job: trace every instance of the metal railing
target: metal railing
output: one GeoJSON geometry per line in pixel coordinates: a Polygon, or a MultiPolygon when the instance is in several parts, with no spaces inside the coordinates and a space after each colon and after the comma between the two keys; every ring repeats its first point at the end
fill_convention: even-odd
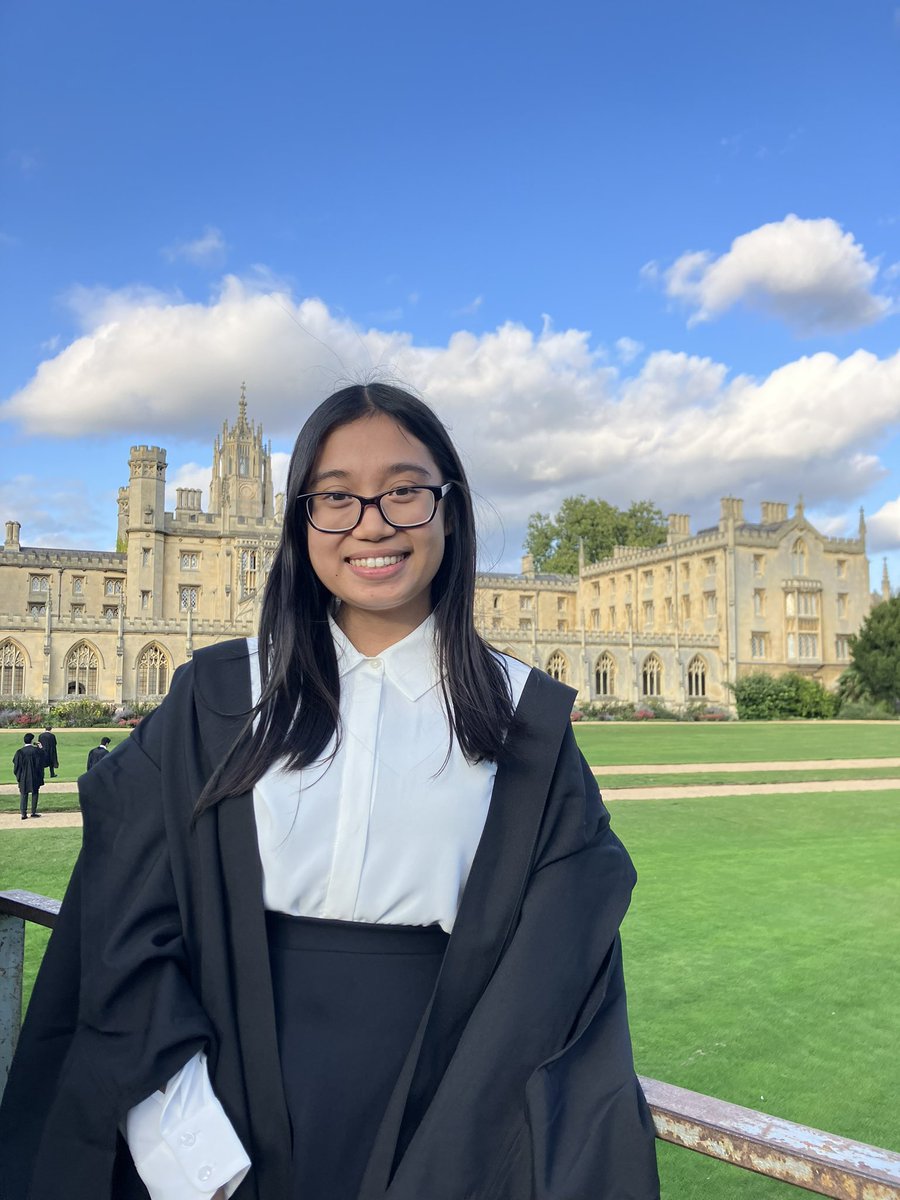
{"type": "MultiPolygon", "coordinates": [[[[642,1076],[641,1083],[650,1106],[659,1139],[835,1200],[900,1200],[900,1153],[864,1144],[642,1076]]],[[[52,928],[61,902],[25,891],[0,892],[0,1095],[6,1080],[16,1044],[21,1017],[23,952],[26,920],[52,928]]]]}

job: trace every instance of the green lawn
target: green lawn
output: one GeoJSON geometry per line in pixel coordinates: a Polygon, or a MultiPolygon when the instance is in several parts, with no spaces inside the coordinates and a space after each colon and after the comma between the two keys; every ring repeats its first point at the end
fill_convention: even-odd
{"type": "MultiPolygon", "coordinates": [[[[110,750],[128,735],[130,730],[114,731],[108,733],[94,729],[55,729],[58,741],[57,751],[60,763],[55,782],[75,782],[80,775],[85,772],[88,752],[98,745],[102,736],[110,736],[110,750]]],[[[14,753],[23,743],[24,732],[32,732],[37,737],[41,729],[27,730],[0,730],[0,782],[15,783],[11,763],[14,753]]],[[[51,782],[48,769],[45,773],[45,782],[51,782]]]]}
{"type": "MultiPolygon", "coordinates": [[[[611,803],[613,822],[633,856],[641,879],[624,930],[632,1025],[638,1069],[643,1074],[859,1140],[900,1150],[896,1113],[900,1102],[895,1050],[900,1043],[900,993],[896,986],[897,947],[900,942],[900,830],[896,795],[860,793],[850,796],[818,794],[611,803]]],[[[667,1200],[720,1196],[742,1198],[798,1196],[794,1190],[668,1146],[661,1150],[667,1200]]]]}
{"type": "Polygon", "coordinates": [[[798,721],[789,723],[731,722],[717,724],[662,722],[609,722],[585,725],[578,722],[574,726],[576,738],[585,756],[592,765],[619,764],[652,764],[722,762],[764,762],[813,759],[900,757],[900,724],[891,721],[867,723],[854,722],[826,723],[798,721]]]}
{"type": "Polygon", "coordinates": [[[712,786],[750,783],[769,784],[794,782],[849,781],[885,778],[891,779],[900,778],[900,767],[878,767],[830,769],[823,767],[815,769],[793,771],[789,770],[705,771],[701,770],[669,773],[616,774],[613,767],[608,775],[605,771],[596,778],[603,791],[625,788],[638,788],[662,786],[669,787],[712,786]]]}
{"type": "MultiPolygon", "coordinates": [[[[900,941],[900,829],[897,796],[885,792],[705,798],[611,803],[614,825],[635,859],[641,879],[623,931],[637,1068],[643,1074],[853,1138],[900,1150],[896,1113],[900,1107],[900,1078],[896,1071],[896,1049],[900,1042],[900,990],[896,986],[897,945],[900,941]]],[[[660,1143],[665,1200],[788,1200],[803,1193],[660,1143]]],[[[37,835],[16,830],[0,832],[0,887],[19,887],[61,897],[79,843],[80,829],[46,830],[37,835]]],[[[28,936],[28,979],[46,939],[39,929],[28,936]]]]}
{"type": "MultiPolygon", "coordinates": [[[[73,812],[79,811],[79,803],[77,791],[59,793],[42,790],[40,794],[39,812],[44,813],[73,812]]],[[[18,794],[12,795],[0,795],[0,813],[18,813],[20,809],[20,803],[18,794]]]]}

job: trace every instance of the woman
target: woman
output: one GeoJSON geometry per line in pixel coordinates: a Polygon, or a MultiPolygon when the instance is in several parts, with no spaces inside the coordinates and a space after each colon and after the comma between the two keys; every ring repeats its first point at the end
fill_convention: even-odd
{"type": "Polygon", "coordinates": [[[475,545],[473,512],[462,465],[445,429],[426,405],[395,387],[347,387],[324,401],[302,428],[290,464],[282,541],[267,582],[258,643],[239,640],[201,650],[177,673],[165,704],[81,782],[85,844],[31,1003],[3,1107],[9,1200],[215,1197],[242,1200],[643,1200],[658,1195],[652,1125],[632,1067],[618,933],[635,877],[569,729],[572,690],[486,647],[474,628],[475,545]]]}

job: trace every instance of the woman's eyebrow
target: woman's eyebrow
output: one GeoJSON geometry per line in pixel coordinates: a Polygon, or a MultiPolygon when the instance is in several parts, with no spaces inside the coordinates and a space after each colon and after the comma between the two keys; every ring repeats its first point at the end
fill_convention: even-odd
{"type": "MultiPolygon", "coordinates": [[[[399,462],[386,467],[384,472],[385,476],[408,473],[415,473],[426,479],[431,479],[432,472],[420,464],[407,462],[399,462]]],[[[336,480],[345,481],[351,477],[351,472],[339,469],[331,469],[324,471],[318,472],[311,478],[309,486],[314,486],[326,480],[336,480]]]]}

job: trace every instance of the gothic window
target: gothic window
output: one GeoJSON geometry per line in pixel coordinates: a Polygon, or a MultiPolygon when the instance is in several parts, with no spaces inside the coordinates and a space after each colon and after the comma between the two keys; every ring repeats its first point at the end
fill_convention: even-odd
{"type": "Polygon", "coordinates": [[[34,617],[46,615],[46,602],[33,602],[28,604],[28,614],[34,617]]]}
{"type": "Polygon", "coordinates": [[[141,552],[141,567],[149,567],[151,562],[151,547],[142,547],[141,552]]]}
{"type": "Polygon", "coordinates": [[[796,635],[792,632],[788,632],[786,641],[787,659],[796,659],[796,635]]]}
{"type": "Polygon", "coordinates": [[[182,570],[197,570],[199,566],[199,555],[196,553],[190,553],[186,552],[181,554],[180,564],[182,570]]]}
{"type": "Polygon", "coordinates": [[[646,631],[652,631],[654,624],[654,605],[653,601],[645,601],[643,604],[643,629],[646,631]]]}
{"type": "Polygon", "coordinates": [[[565,684],[568,680],[568,663],[566,657],[562,652],[557,650],[552,653],[548,661],[546,670],[551,677],[565,684]]]}
{"type": "Polygon", "coordinates": [[[243,549],[240,556],[242,593],[247,594],[256,592],[258,584],[258,552],[254,550],[243,549]]]}
{"type": "Polygon", "coordinates": [[[794,543],[792,550],[792,574],[799,577],[807,575],[808,561],[808,553],[806,543],[802,538],[798,538],[794,543]]]}
{"type": "Polygon", "coordinates": [[[557,607],[558,613],[565,613],[567,608],[567,596],[557,596],[557,607]]]}
{"type": "Polygon", "coordinates": [[[707,669],[705,661],[701,656],[697,655],[689,662],[687,670],[688,696],[692,698],[706,697],[706,692],[707,669]]]}
{"type": "Polygon", "coordinates": [[[642,669],[642,695],[649,697],[657,697],[661,694],[662,676],[662,663],[656,654],[651,654],[645,659],[642,669]]]}
{"type": "Polygon", "coordinates": [[[238,451],[238,472],[239,476],[245,477],[249,475],[249,449],[245,446],[241,446],[238,451]]]}
{"type": "Polygon", "coordinates": [[[180,589],[180,610],[183,612],[195,612],[198,606],[199,592],[200,588],[193,586],[182,586],[180,589]]]}
{"type": "Polygon", "coordinates": [[[646,589],[653,587],[653,571],[651,569],[642,571],[642,586],[646,589]]]}
{"type": "Polygon", "coordinates": [[[753,633],[751,636],[751,656],[755,659],[765,659],[767,656],[767,635],[764,633],[753,633]]]}
{"type": "Polygon", "coordinates": [[[799,615],[804,616],[818,616],[818,597],[816,593],[800,592],[798,598],[798,607],[799,615]]]}
{"type": "Polygon", "coordinates": [[[66,692],[70,695],[96,695],[98,688],[98,678],[99,662],[97,653],[89,643],[82,642],[75,645],[69,652],[65,661],[65,672],[66,692]]]}
{"type": "Polygon", "coordinates": [[[818,658],[818,636],[815,634],[805,634],[801,633],[799,636],[799,657],[802,659],[814,659],[818,658]]]}
{"type": "Polygon", "coordinates": [[[519,630],[524,632],[531,631],[533,627],[533,621],[529,618],[519,618],[519,630]]]}
{"type": "Polygon", "coordinates": [[[689,620],[691,616],[691,600],[689,596],[683,596],[681,600],[681,610],[682,616],[685,621],[689,620]]]}
{"type": "Polygon", "coordinates": [[[73,594],[78,595],[82,595],[84,591],[84,576],[74,576],[72,580],[72,586],[73,594]]]}
{"type": "Polygon", "coordinates": [[[848,597],[847,593],[837,593],[837,616],[842,619],[847,617],[847,607],[848,597]]]}
{"type": "Polygon", "coordinates": [[[704,567],[707,575],[714,575],[716,571],[716,560],[715,556],[712,556],[704,558],[704,567]]]}
{"type": "Polygon", "coordinates": [[[533,607],[533,596],[527,595],[522,595],[519,597],[520,603],[520,611],[531,611],[533,607]]]}
{"type": "Polygon", "coordinates": [[[170,674],[170,663],[166,652],[157,644],[153,643],[146,648],[141,655],[138,664],[137,693],[139,697],[156,696],[164,695],[167,691],[170,674]]]}
{"type": "Polygon", "coordinates": [[[610,652],[604,652],[598,660],[595,669],[595,689],[598,696],[611,696],[615,694],[615,662],[610,652]]]}
{"type": "Polygon", "coordinates": [[[11,639],[0,643],[0,695],[7,696],[25,695],[25,660],[21,650],[11,639]]]}
{"type": "Polygon", "coordinates": [[[608,627],[610,631],[614,631],[616,626],[616,606],[609,606],[608,611],[608,627]]]}
{"type": "Polygon", "coordinates": [[[667,625],[670,626],[674,623],[674,602],[672,597],[665,597],[665,617],[667,625]]]}
{"type": "Polygon", "coordinates": [[[759,616],[765,616],[766,604],[766,594],[765,589],[754,589],[753,598],[753,605],[754,615],[759,616]]]}
{"type": "Polygon", "coordinates": [[[837,635],[835,639],[835,650],[836,658],[840,661],[846,661],[849,657],[849,635],[837,635]]]}
{"type": "Polygon", "coordinates": [[[708,617],[715,616],[717,611],[717,597],[715,591],[706,591],[704,594],[705,615],[708,617]]]}
{"type": "Polygon", "coordinates": [[[49,592],[49,576],[40,576],[32,575],[30,578],[30,591],[34,594],[45,594],[49,592]]]}
{"type": "Polygon", "coordinates": [[[150,606],[151,592],[147,590],[142,590],[140,594],[140,608],[143,610],[148,610],[150,606]]]}
{"type": "Polygon", "coordinates": [[[838,579],[847,579],[847,559],[836,559],[836,573],[838,579]]]}
{"type": "Polygon", "coordinates": [[[633,626],[633,609],[631,603],[625,603],[625,624],[627,629],[631,629],[633,626]]]}
{"type": "Polygon", "coordinates": [[[104,619],[108,622],[112,622],[118,615],[119,610],[117,605],[103,605],[103,613],[104,619]]]}
{"type": "Polygon", "coordinates": [[[595,630],[599,630],[601,626],[601,611],[598,607],[591,610],[591,628],[595,630]]]}
{"type": "Polygon", "coordinates": [[[123,580],[120,578],[107,578],[105,581],[105,596],[118,596],[122,594],[123,588],[123,580]]]}

